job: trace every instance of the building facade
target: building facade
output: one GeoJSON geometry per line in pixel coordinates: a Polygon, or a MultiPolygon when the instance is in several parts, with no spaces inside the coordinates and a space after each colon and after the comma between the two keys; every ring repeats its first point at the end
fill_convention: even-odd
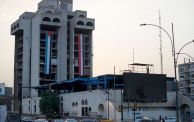
{"type": "Polygon", "coordinates": [[[14,73],[14,93],[15,105],[17,105],[19,101],[19,98],[34,97],[39,94],[32,87],[36,86],[79,77],[92,77],[92,71],[92,32],[95,27],[95,23],[94,19],[87,18],[87,11],[73,11],[73,0],[42,0],[38,5],[38,10],[35,12],[26,12],[20,15],[19,19],[14,22],[11,26],[11,35],[15,35],[15,50],[14,73]]]}
{"type": "MultiPolygon", "coordinates": [[[[132,110],[134,106],[134,104],[137,104],[137,108],[136,113],[140,113],[142,117],[143,116],[144,116],[158,120],[159,120],[160,115],[162,118],[169,117],[175,117],[176,115],[175,102],[175,92],[168,92],[167,95],[168,101],[164,103],[155,102],[151,103],[146,103],[122,102],[121,90],[101,90],[97,89],[99,90],[86,91],[69,93],[61,94],[59,95],[60,101],[60,114],[65,117],[74,118],[97,118],[101,119],[104,118],[108,118],[115,121],[116,122],[121,122],[121,118],[125,122],[133,121],[134,117],[134,111],[132,110]],[[123,106],[123,108],[120,107],[123,106]]],[[[37,97],[37,98],[30,99],[32,98],[23,99],[23,112],[26,114],[40,114],[39,103],[40,97],[37,97]]]]}
{"type": "Polygon", "coordinates": [[[190,62],[181,64],[177,67],[179,68],[179,89],[180,87],[179,91],[183,94],[189,96],[190,98],[194,98],[193,95],[194,97],[194,62],[190,62]]]}

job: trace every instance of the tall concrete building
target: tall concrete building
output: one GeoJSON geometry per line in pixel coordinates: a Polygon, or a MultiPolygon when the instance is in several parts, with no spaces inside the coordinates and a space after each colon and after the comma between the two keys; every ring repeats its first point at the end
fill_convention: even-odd
{"type": "Polygon", "coordinates": [[[179,70],[179,88],[180,88],[179,90],[181,93],[190,97],[193,97],[194,99],[194,62],[190,62],[181,64],[178,66],[179,70]]]}
{"type": "MultiPolygon", "coordinates": [[[[33,89],[29,87],[32,87],[42,85],[65,80],[78,77],[91,77],[93,68],[92,65],[92,55],[93,57],[92,48],[92,32],[95,28],[95,20],[87,17],[87,12],[78,10],[74,11],[72,10],[73,6],[73,0],[42,0],[38,5],[38,10],[35,12],[24,12],[11,26],[11,35],[15,35],[15,44],[14,79],[14,93],[15,105],[19,103],[19,98],[34,97],[39,94],[33,89]]],[[[17,106],[14,107],[17,109],[17,106]]]]}

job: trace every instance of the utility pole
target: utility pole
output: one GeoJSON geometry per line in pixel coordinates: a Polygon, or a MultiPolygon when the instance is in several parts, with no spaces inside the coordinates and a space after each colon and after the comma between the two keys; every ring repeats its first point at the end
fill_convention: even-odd
{"type": "Polygon", "coordinates": [[[115,81],[116,83],[115,78],[115,65],[114,68],[114,118],[115,122],[116,122],[116,92],[115,81]]]}
{"type": "MultiPolygon", "coordinates": [[[[161,70],[161,74],[163,74],[163,60],[162,47],[162,33],[161,28],[160,28],[159,27],[159,32],[160,46],[160,58],[161,70]]],[[[161,27],[161,17],[160,10],[159,11],[159,26],[161,27]]]]}

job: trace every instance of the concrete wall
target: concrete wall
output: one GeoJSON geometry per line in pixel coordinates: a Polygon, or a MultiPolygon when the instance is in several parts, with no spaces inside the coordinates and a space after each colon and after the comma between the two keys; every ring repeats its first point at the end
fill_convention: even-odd
{"type": "Polygon", "coordinates": [[[40,114],[41,113],[39,107],[39,103],[40,97],[37,97],[33,98],[27,98],[22,100],[22,112],[25,114],[40,114]]]}

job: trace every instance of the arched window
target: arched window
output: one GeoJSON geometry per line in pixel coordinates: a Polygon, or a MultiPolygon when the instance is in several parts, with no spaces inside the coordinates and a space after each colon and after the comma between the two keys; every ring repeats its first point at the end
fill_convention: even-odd
{"type": "Polygon", "coordinates": [[[52,12],[51,11],[47,11],[46,14],[52,14],[52,12]]]}
{"type": "Polygon", "coordinates": [[[99,104],[98,107],[98,111],[104,111],[104,105],[103,104],[99,104]]]}
{"type": "Polygon", "coordinates": [[[83,21],[79,21],[78,20],[77,25],[84,25],[84,22],[83,21]]]}
{"type": "Polygon", "coordinates": [[[74,102],[73,101],[72,106],[74,106],[74,102]]]}
{"type": "Polygon", "coordinates": [[[19,27],[19,23],[17,23],[16,27],[19,27]]]}
{"type": "Polygon", "coordinates": [[[85,101],[85,105],[88,105],[88,102],[86,98],[85,101]]]}
{"type": "Polygon", "coordinates": [[[87,21],[86,26],[93,26],[93,23],[92,22],[88,22],[87,21]]]}
{"type": "Polygon", "coordinates": [[[61,21],[57,18],[55,18],[54,17],[53,22],[59,22],[61,21]]]}
{"type": "Polygon", "coordinates": [[[43,20],[44,21],[46,21],[50,22],[52,20],[48,17],[44,17],[43,20]]]}
{"type": "Polygon", "coordinates": [[[86,17],[83,15],[79,15],[79,17],[84,18],[86,17]]]}
{"type": "Polygon", "coordinates": [[[84,105],[84,100],[82,100],[81,103],[81,105],[84,105]]]}

